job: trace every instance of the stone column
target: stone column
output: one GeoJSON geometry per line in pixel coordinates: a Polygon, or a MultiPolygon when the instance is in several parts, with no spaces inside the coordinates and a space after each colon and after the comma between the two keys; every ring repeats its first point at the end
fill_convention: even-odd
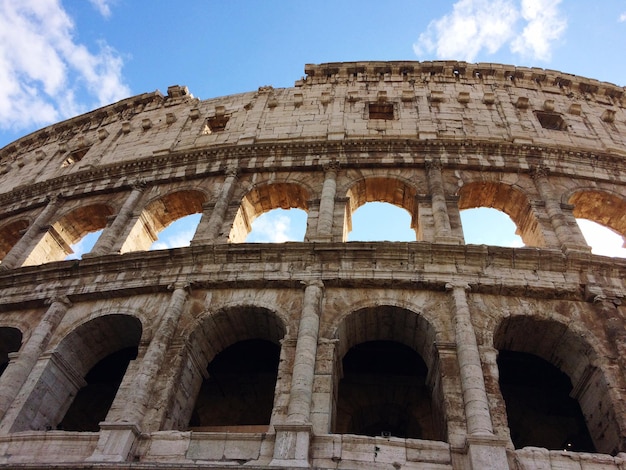
{"type": "Polygon", "coordinates": [[[537,167],[531,172],[531,176],[540,195],[545,204],[545,208],[553,229],[561,248],[589,252],[590,250],[583,237],[573,215],[569,217],[569,221],[562,209],[558,199],[555,195],[553,189],[547,176],[550,169],[543,167],[537,167]]]}
{"type": "Polygon", "coordinates": [[[59,194],[49,199],[48,203],[45,208],[41,211],[32,224],[28,228],[21,238],[11,249],[4,258],[0,265],[0,269],[10,269],[21,266],[44,234],[50,222],[54,216],[61,202],[62,198],[59,194]]]}
{"type": "MultiPolygon", "coordinates": [[[[230,168],[226,173],[226,177],[222,186],[219,196],[207,221],[201,220],[191,244],[210,243],[214,243],[219,235],[219,232],[222,227],[227,210],[236,187],[238,172],[237,168],[230,168]]],[[[204,213],[201,219],[205,219],[206,215],[204,213]]]]}
{"type": "Polygon", "coordinates": [[[321,309],[321,301],[323,294],[323,283],[319,281],[306,282],[304,294],[303,308],[299,326],[292,377],[286,423],[279,425],[275,425],[276,437],[273,460],[270,465],[289,467],[309,467],[309,447],[311,432],[310,416],[312,401],[315,366],[321,309]]]}
{"type": "Polygon", "coordinates": [[[506,442],[494,436],[480,356],[466,296],[467,285],[446,284],[446,289],[450,292],[452,300],[455,320],[455,337],[457,345],[457,350],[467,429],[467,451],[472,470],[487,468],[509,469],[505,448],[506,442]]]}
{"type": "Polygon", "coordinates": [[[337,163],[330,163],[325,169],[325,179],[323,185],[321,197],[317,228],[317,237],[326,241],[330,241],[332,237],[332,232],[334,216],[336,189],[336,178],[339,167],[337,163]]]}
{"type": "Polygon", "coordinates": [[[429,193],[431,198],[433,220],[435,231],[434,242],[453,243],[458,244],[459,240],[452,236],[451,226],[448,211],[442,173],[442,166],[440,160],[434,159],[425,161],[429,193]]]}
{"type": "Polygon", "coordinates": [[[119,242],[124,230],[128,227],[130,219],[140,200],[145,188],[145,182],[138,182],[133,185],[132,190],[116,216],[112,224],[105,229],[90,252],[86,256],[98,256],[110,254],[115,244],[119,242]]]}
{"type": "Polygon", "coordinates": [[[168,305],[144,355],[131,386],[133,393],[129,396],[123,409],[123,416],[115,417],[109,422],[100,423],[100,438],[97,446],[89,461],[126,461],[136,438],[141,433],[142,421],[151,397],[154,386],[158,378],[158,373],[171,340],[177,327],[179,318],[182,313],[187,296],[187,285],[182,283],[169,286],[174,290],[168,305]]]}
{"type": "Polygon", "coordinates": [[[32,333],[28,340],[21,348],[15,360],[10,362],[0,379],[0,418],[3,417],[17,396],[37,361],[49,343],[50,338],[64,316],[68,309],[72,304],[66,296],[59,296],[49,300],[50,305],[43,317],[32,333]]]}

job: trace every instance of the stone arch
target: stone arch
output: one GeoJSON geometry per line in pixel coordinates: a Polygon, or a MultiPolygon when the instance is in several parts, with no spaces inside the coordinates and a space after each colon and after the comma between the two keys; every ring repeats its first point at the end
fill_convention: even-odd
{"type": "Polygon", "coordinates": [[[229,236],[229,242],[234,243],[239,243],[244,242],[251,229],[252,222],[259,216],[264,213],[274,209],[288,209],[297,208],[308,212],[308,202],[310,198],[310,191],[303,185],[299,183],[289,182],[274,182],[255,185],[242,199],[234,220],[229,236]]]}
{"type": "Polygon", "coordinates": [[[174,402],[180,407],[172,412],[177,418],[175,427],[182,429],[193,428],[197,430],[222,430],[236,432],[251,430],[261,430],[266,431],[272,420],[274,399],[282,340],[286,334],[286,325],[275,312],[260,306],[240,305],[221,308],[198,319],[187,340],[188,348],[187,364],[184,368],[179,382],[184,385],[178,392],[174,402]],[[255,387],[242,387],[237,385],[245,374],[256,377],[255,387]],[[221,387],[228,387],[230,391],[220,398],[214,392],[217,386],[211,378],[219,379],[221,387]],[[247,357],[248,364],[242,364],[241,355],[247,357]]]}
{"type": "Polygon", "coordinates": [[[353,427],[356,420],[364,425],[375,424],[384,415],[402,417],[405,423],[388,423],[392,428],[404,427],[401,437],[407,437],[437,440],[445,440],[446,433],[441,385],[434,371],[438,370],[437,355],[433,345],[435,341],[435,329],[423,316],[405,308],[389,305],[377,305],[357,309],[342,318],[335,332],[337,342],[334,394],[336,398],[333,428],[334,432],[362,434],[364,430],[353,427]],[[383,369],[389,366],[387,379],[381,380],[381,371],[372,369],[371,373],[372,383],[368,390],[360,390],[357,382],[369,372],[359,371],[359,355],[366,360],[376,357],[379,351],[381,356],[397,357],[412,364],[408,369],[394,370],[394,364],[384,365],[383,369]],[[390,395],[407,397],[406,400],[390,399],[390,395]],[[344,366],[353,368],[357,373],[344,370],[344,366]],[[356,359],[349,358],[356,351],[356,359]],[[401,409],[405,411],[400,414],[396,413],[401,409]]]}
{"type": "Polygon", "coordinates": [[[463,185],[458,192],[459,200],[458,205],[460,210],[484,207],[496,209],[501,211],[508,215],[517,227],[517,234],[521,236],[522,240],[526,246],[542,247],[546,245],[539,223],[526,193],[519,188],[505,183],[485,181],[475,181],[463,185]]]}
{"type": "Polygon", "coordinates": [[[596,222],[616,232],[622,236],[626,246],[626,199],[622,196],[606,191],[595,189],[578,189],[569,195],[567,199],[568,203],[574,205],[573,213],[574,217],[586,219],[596,222]]]}
{"type": "Polygon", "coordinates": [[[9,361],[9,354],[17,352],[21,347],[23,339],[22,331],[17,328],[9,326],[0,326],[0,374],[1,376],[7,366],[9,361]]]}
{"type": "Polygon", "coordinates": [[[402,178],[396,176],[392,177],[381,177],[371,176],[359,180],[353,183],[346,192],[346,195],[349,199],[349,204],[347,210],[346,225],[344,229],[345,234],[349,233],[352,229],[351,219],[352,215],[358,208],[367,203],[372,202],[382,202],[391,204],[406,210],[411,215],[411,228],[417,232],[418,224],[417,189],[408,181],[402,178]]]}
{"type": "Polygon", "coordinates": [[[588,432],[598,452],[614,454],[623,450],[620,428],[613,401],[610,380],[599,366],[597,354],[588,339],[589,332],[575,330],[571,324],[566,324],[554,319],[542,319],[521,315],[503,318],[494,332],[493,345],[499,351],[524,353],[538,357],[557,368],[569,378],[572,388],[568,395],[577,400],[585,420],[588,432]]]}
{"type": "Polygon", "coordinates": [[[121,254],[132,251],[148,250],[154,241],[158,239],[158,234],[173,222],[185,216],[203,212],[203,206],[207,200],[206,194],[202,191],[194,189],[181,189],[166,194],[153,199],[147,203],[125,241],[120,250],[121,254]]]}
{"type": "Polygon", "coordinates": [[[60,217],[54,222],[26,259],[23,265],[32,265],[61,260],[73,252],[71,246],[88,234],[105,228],[109,217],[114,214],[113,208],[107,204],[101,203],[96,203],[73,208],[60,217]]]}
{"type": "Polygon", "coordinates": [[[142,333],[142,324],[135,316],[120,314],[110,314],[98,316],[82,323],[67,333],[50,353],[44,362],[40,361],[37,367],[39,376],[36,383],[13,425],[12,431],[53,429],[58,426],[68,429],[97,431],[98,423],[104,419],[114,399],[129,361],[136,356],[142,333]],[[76,406],[82,391],[91,387],[89,375],[104,361],[113,356],[108,365],[119,369],[116,374],[118,382],[113,384],[107,383],[107,390],[103,391],[99,381],[88,392],[89,396],[76,406]],[[73,422],[72,426],[66,426],[68,421],[73,422]],[[96,392],[95,398],[89,393],[96,392]],[[68,419],[70,412],[74,414],[68,419]],[[120,355],[120,351],[126,352],[120,355]]]}
{"type": "Polygon", "coordinates": [[[0,260],[4,258],[11,249],[20,239],[31,223],[28,219],[17,219],[3,225],[0,229],[0,260]]]}

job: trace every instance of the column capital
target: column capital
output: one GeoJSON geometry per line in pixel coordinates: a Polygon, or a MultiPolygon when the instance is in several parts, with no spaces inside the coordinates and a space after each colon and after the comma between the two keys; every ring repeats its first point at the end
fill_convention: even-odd
{"type": "Polygon", "coordinates": [[[147,184],[146,180],[142,178],[139,178],[131,182],[130,187],[134,190],[139,191],[143,191],[147,188],[147,184]]]}
{"type": "Polygon", "coordinates": [[[445,289],[446,291],[450,291],[458,289],[462,289],[466,292],[467,292],[471,291],[471,287],[468,283],[458,282],[449,282],[445,284],[445,289]]]}
{"type": "Polygon", "coordinates": [[[341,166],[339,162],[335,160],[333,160],[323,165],[323,169],[325,173],[327,173],[336,174],[340,170],[341,166]]]}
{"type": "Polygon", "coordinates": [[[62,193],[55,193],[57,194],[47,195],[45,198],[45,202],[52,205],[60,203],[65,197],[62,193]]]}
{"type": "Polygon", "coordinates": [[[531,167],[529,172],[532,179],[535,179],[548,176],[550,172],[550,168],[544,165],[539,165],[541,166],[537,166],[531,167]]]}
{"type": "Polygon", "coordinates": [[[69,298],[65,295],[55,295],[50,297],[45,301],[45,305],[51,305],[55,303],[60,303],[69,308],[73,305],[69,298]]]}
{"type": "Polygon", "coordinates": [[[312,286],[322,289],[324,288],[324,282],[318,279],[314,279],[316,280],[306,280],[300,281],[300,284],[305,288],[312,286]]]}
{"type": "Polygon", "coordinates": [[[167,286],[167,290],[171,291],[175,291],[181,289],[187,292],[189,292],[191,288],[193,283],[190,281],[175,281],[167,286]]]}
{"type": "Polygon", "coordinates": [[[226,177],[233,177],[237,178],[239,176],[240,170],[238,166],[228,166],[224,173],[226,177]]]}
{"type": "Polygon", "coordinates": [[[435,169],[436,170],[441,170],[443,166],[441,160],[438,158],[427,158],[429,159],[425,159],[424,163],[427,170],[435,169]]]}

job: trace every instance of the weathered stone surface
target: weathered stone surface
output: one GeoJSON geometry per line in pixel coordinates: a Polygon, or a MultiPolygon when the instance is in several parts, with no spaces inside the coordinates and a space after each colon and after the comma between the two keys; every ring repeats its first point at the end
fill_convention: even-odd
{"type": "Polygon", "coordinates": [[[139,95],[40,130],[0,150],[0,362],[8,365],[0,377],[0,468],[209,468],[432,469],[486,469],[615,470],[625,468],[626,434],[625,320],[626,260],[591,255],[574,218],[590,218],[626,236],[626,113],[623,107],[624,88],[558,72],[501,65],[452,62],[363,62],[306,65],[306,77],[291,88],[262,87],[255,91],[201,101],[183,87],[139,95]],[[564,373],[572,384],[568,394],[579,406],[595,452],[570,451],[572,438],[546,448],[521,443],[520,434],[542,435],[538,417],[526,431],[512,425],[503,386],[502,351],[537,356],[564,373]],[[355,209],[372,200],[392,203],[410,213],[415,242],[346,242],[355,209]],[[513,218],[525,248],[465,245],[460,210],[491,206],[513,218]],[[307,211],[306,235],[301,243],[246,244],[253,219],[274,208],[298,208],[307,211]],[[177,219],[196,212],[202,216],[190,247],[145,252],[161,230],[177,219]],[[94,230],[104,230],[94,249],[80,260],[63,261],[71,244],[94,230]],[[109,393],[93,376],[110,356],[119,374],[109,393]],[[423,360],[410,371],[393,357],[423,360]],[[231,352],[242,343],[250,345],[243,358],[231,352]],[[365,355],[350,363],[354,351],[365,355]]]}

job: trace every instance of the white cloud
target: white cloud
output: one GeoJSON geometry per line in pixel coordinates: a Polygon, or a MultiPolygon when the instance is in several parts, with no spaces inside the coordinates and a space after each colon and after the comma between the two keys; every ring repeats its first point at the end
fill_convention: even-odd
{"type": "Polygon", "coordinates": [[[176,220],[158,234],[158,239],[151,245],[150,250],[156,250],[183,247],[189,246],[194,235],[200,220],[202,214],[193,214],[179,218],[176,220]]]}
{"type": "Polygon", "coordinates": [[[108,0],[89,0],[95,9],[99,11],[99,12],[103,17],[108,18],[111,16],[111,10],[110,5],[108,0]]]}
{"type": "Polygon", "coordinates": [[[522,16],[527,23],[521,34],[515,38],[511,45],[511,51],[525,56],[547,61],[551,59],[551,45],[561,37],[566,28],[566,23],[565,19],[561,17],[557,7],[561,0],[522,0],[521,9],[522,16]]]}
{"type": "Polygon", "coordinates": [[[196,229],[179,232],[174,232],[166,235],[160,234],[160,238],[151,245],[150,250],[156,250],[176,248],[189,246],[190,242],[194,235],[196,229]]]}
{"type": "Polygon", "coordinates": [[[619,22],[625,22],[626,20],[626,12],[625,12],[621,14],[619,18],[619,22]]]}
{"type": "Polygon", "coordinates": [[[459,0],[453,6],[452,12],[430,22],[425,32],[421,34],[413,47],[417,57],[432,56],[442,59],[454,59],[474,61],[478,55],[484,52],[493,54],[508,43],[513,52],[530,56],[535,59],[549,60],[553,42],[559,39],[564,32],[566,24],[558,9],[559,0],[467,0],[459,0]]]}
{"type": "Polygon", "coordinates": [[[267,212],[255,219],[252,224],[252,229],[246,241],[261,242],[280,243],[288,241],[295,241],[293,237],[290,233],[291,221],[290,217],[284,214],[267,212]]]}
{"type": "Polygon", "coordinates": [[[15,130],[25,129],[30,126],[45,124],[69,117],[97,106],[102,106],[126,97],[131,92],[123,82],[121,70],[123,63],[118,54],[103,42],[96,53],[89,51],[85,45],[74,41],[74,24],[57,0],[0,0],[0,127],[15,130]],[[76,97],[87,93],[87,97],[81,100],[76,97]]]}

